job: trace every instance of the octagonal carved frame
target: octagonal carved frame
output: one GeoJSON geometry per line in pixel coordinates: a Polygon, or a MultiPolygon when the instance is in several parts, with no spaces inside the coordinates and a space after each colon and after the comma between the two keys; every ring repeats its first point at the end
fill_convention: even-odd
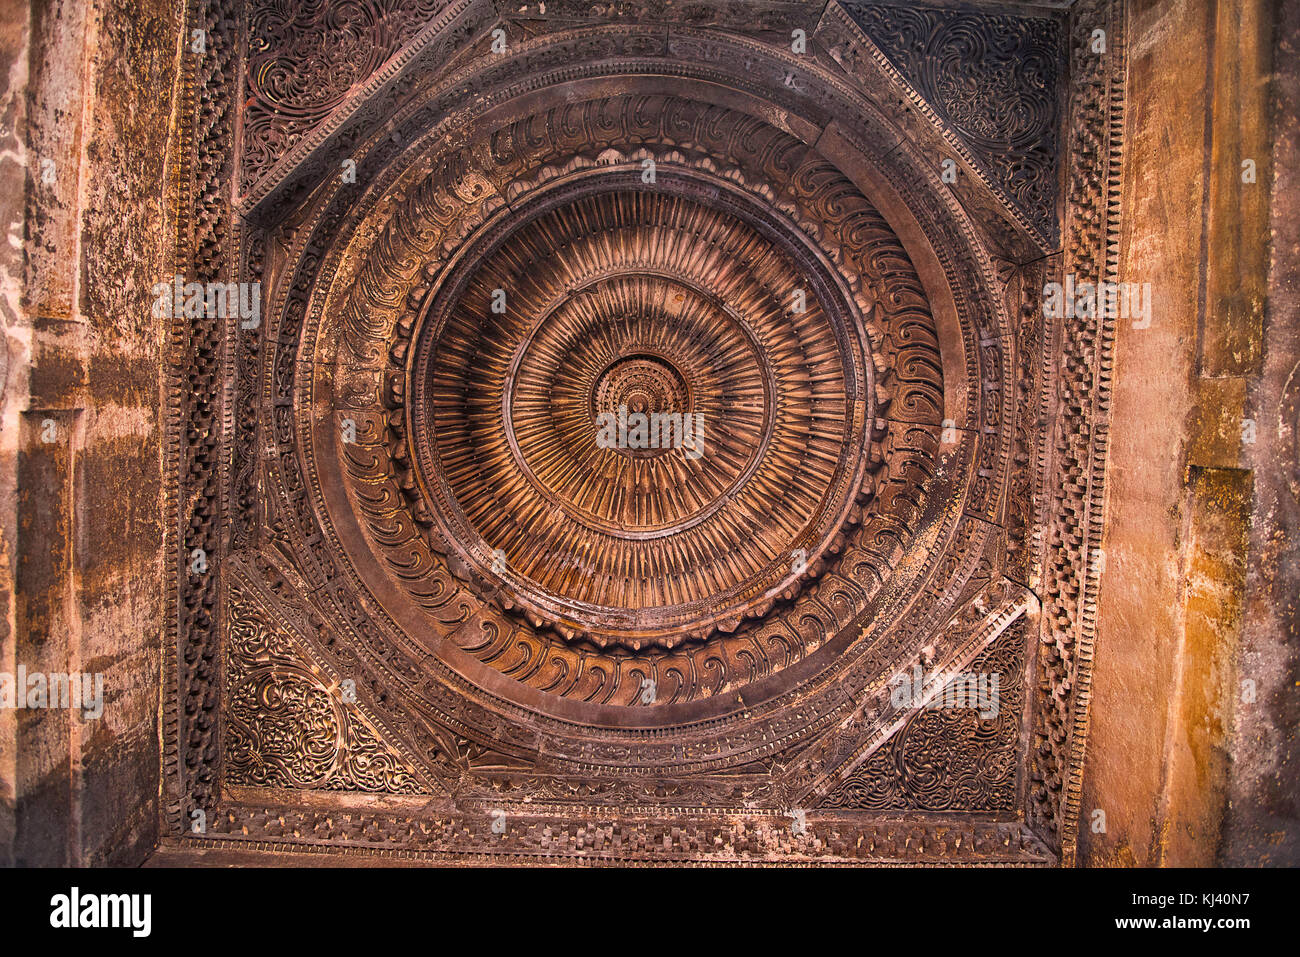
{"type": "MultiPolygon", "coordinates": [[[[1122,135],[1122,0],[1079,0],[1071,14],[1062,251],[1045,248],[926,102],[839,4],[698,2],[668,18],[655,2],[614,4],[597,19],[579,2],[507,17],[485,0],[396,5],[409,15],[383,38],[391,48],[314,115],[271,98],[246,103],[242,78],[267,51],[267,25],[257,4],[195,0],[188,26],[208,30],[211,55],[187,65],[189,120],[177,133],[177,268],[204,281],[261,281],[264,323],[254,330],[207,316],[178,320],[171,332],[168,463],[175,647],[165,662],[164,790],[168,831],[189,843],[441,860],[727,863],[752,862],[1047,864],[1072,861],[1084,743],[1103,489],[1111,329],[1108,320],[1044,318],[1035,291],[1067,270],[1113,279],[1122,135]],[[941,414],[882,414],[875,438],[902,499],[891,520],[903,522],[872,595],[830,570],[799,601],[810,633],[707,695],[648,708],[566,701],[484,664],[496,647],[409,640],[421,627],[401,617],[436,593],[345,557],[376,536],[356,519],[367,511],[318,471],[373,460],[369,489],[402,478],[379,454],[397,423],[356,397],[385,392],[386,339],[412,328],[425,296],[408,256],[368,260],[400,293],[365,282],[358,249],[389,249],[382,225],[422,177],[443,182],[474,215],[451,220],[426,262],[446,262],[486,217],[529,194],[652,159],[667,176],[713,176],[758,197],[772,153],[711,169],[701,127],[676,139],[558,147],[551,162],[483,179],[493,165],[491,131],[526,130],[556,85],[606,118],[631,84],[639,96],[713,103],[751,117],[870,197],[924,288],[940,363],[941,414]],[[1010,679],[1003,719],[983,723],[890,704],[889,678],[915,664],[952,671],[995,668],[1010,679]],[[312,378],[342,353],[375,371],[371,386],[338,392],[312,378]],[[361,438],[353,451],[335,448],[336,420],[318,409],[352,412],[361,438]],[[931,159],[955,151],[963,168],[959,184],[943,184],[931,159]],[[492,29],[524,37],[503,57],[488,52],[492,29]],[[807,28],[809,55],[792,56],[784,39],[794,25],[807,28]],[[1088,55],[1092,24],[1107,27],[1110,53],[1088,55]],[[334,175],[342,157],[355,162],[356,186],[334,175]],[[359,305],[328,292],[333,284],[371,297],[359,305]],[[302,349],[328,325],[325,354],[302,349]],[[457,153],[454,133],[483,130],[457,153]],[[195,548],[207,556],[207,572],[191,571],[195,548]]],[[[767,204],[816,241],[843,276],[865,276],[817,215],[817,194],[771,196],[767,204]]],[[[328,87],[327,65],[288,47],[276,67],[328,87]]],[[[877,287],[859,281],[844,293],[865,315],[875,315],[877,287]]],[[[512,642],[517,628],[487,602],[483,618],[512,642]]],[[[478,602],[483,582],[443,580],[478,602]]],[[[873,371],[886,384],[899,367],[897,354],[873,371]]],[[[890,340],[885,320],[869,329],[876,347],[890,340]]]]}

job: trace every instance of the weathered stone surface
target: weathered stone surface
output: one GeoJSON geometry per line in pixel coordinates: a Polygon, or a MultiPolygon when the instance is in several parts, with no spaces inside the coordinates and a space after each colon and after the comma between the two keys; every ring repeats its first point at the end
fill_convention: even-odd
{"type": "Polygon", "coordinates": [[[1268,97],[1270,64],[1282,66],[1295,42],[1295,23],[1285,16],[1275,26],[1273,5],[1245,0],[1229,3],[1137,4],[1130,21],[1130,108],[1134,115],[1126,153],[1125,234],[1121,255],[1125,280],[1151,283],[1154,304],[1150,324],[1119,321],[1111,469],[1092,719],[1081,820],[1104,811],[1105,831],[1081,828],[1081,859],[1091,864],[1150,865],[1277,864],[1295,860],[1294,694],[1296,615],[1294,552],[1295,419],[1286,409],[1287,380],[1297,361],[1293,278],[1296,208],[1283,191],[1295,138],[1294,82],[1282,71],[1275,101],[1268,97]],[[1166,105],[1176,96],[1186,109],[1171,112],[1166,105]]]}
{"type": "Polygon", "coordinates": [[[138,863],[157,841],[158,689],[164,600],[161,590],[161,419],[159,407],[161,332],[151,313],[151,286],[168,273],[170,204],[164,178],[179,46],[180,4],[41,3],[7,6],[0,36],[4,52],[6,134],[14,138],[0,159],[10,235],[3,272],[5,349],[1,501],[6,589],[6,632],[0,669],[101,675],[104,713],[95,720],[66,709],[0,711],[0,859],[17,864],[138,863]]]}
{"type": "MultiPolygon", "coordinates": [[[[1295,744],[1300,721],[1300,534],[1300,379],[1300,202],[1300,124],[1297,119],[1300,96],[1300,10],[1293,4],[1278,4],[1274,12],[1262,5],[1243,17],[1243,43],[1271,53],[1273,83],[1242,92],[1250,97],[1272,93],[1268,101],[1269,127],[1251,125],[1247,152],[1270,156],[1272,183],[1260,178],[1269,194],[1246,199],[1259,216],[1268,211],[1268,267],[1260,348],[1258,374],[1249,376],[1247,409],[1257,428],[1254,443],[1242,447],[1253,477],[1242,641],[1237,653],[1238,686],[1228,748],[1231,766],[1220,861],[1231,866],[1294,866],[1300,859],[1300,761],[1295,744]],[[1253,681],[1253,701],[1242,694],[1246,680],[1253,681]]],[[[1250,222],[1259,237],[1264,225],[1253,217],[1250,222]]]]}

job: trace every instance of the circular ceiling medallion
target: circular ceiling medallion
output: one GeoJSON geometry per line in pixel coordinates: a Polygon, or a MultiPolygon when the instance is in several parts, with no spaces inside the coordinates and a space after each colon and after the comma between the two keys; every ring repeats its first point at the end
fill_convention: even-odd
{"type": "MultiPolygon", "coordinates": [[[[424,663],[401,674],[418,702],[436,691],[417,672],[451,681],[493,713],[547,716],[568,760],[585,761],[584,737],[704,721],[720,742],[751,708],[769,709],[743,745],[760,749],[802,699],[822,717],[791,717],[790,733],[810,735],[839,708],[836,673],[875,675],[909,648],[889,630],[922,591],[962,516],[959,497],[995,486],[991,450],[976,475],[970,463],[981,434],[966,427],[959,459],[943,453],[945,367],[928,295],[902,239],[859,185],[805,142],[752,111],[656,92],[629,100],[578,84],[563,103],[504,101],[469,140],[408,133],[356,208],[338,207],[348,230],[321,260],[336,280],[308,309],[297,419],[312,434],[306,471],[319,486],[320,537],[306,543],[318,560],[357,577],[368,597],[343,611],[378,652],[411,646],[424,663]],[[878,617],[887,639],[863,645],[878,617]]],[[[954,372],[980,384],[970,395],[994,398],[976,362],[954,372]]],[[[967,550],[981,549],[986,526],[970,525],[967,550]]],[[[939,574],[976,574],[979,562],[963,557],[961,569],[939,574]]]]}
{"type": "Polygon", "coordinates": [[[633,172],[608,171],[546,191],[476,237],[430,307],[414,337],[407,390],[415,461],[441,530],[463,566],[498,595],[502,605],[573,640],[638,649],[704,639],[793,597],[854,510],[870,446],[867,340],[853,306],[813,247],[741,193],[671,171],[648,186],[633,172]]]}
{"type": "Polygon", "coordinates": [[[654,458],[674,449],[681,450],[686,457],[697,458],[703,454],[702,412],[696,420],[689,389],[681,372],[665,357],[652,354],[625,354],[617,358],[597,378],[591,390],[591,409],[598,446],[635,458],[654,458]]]}

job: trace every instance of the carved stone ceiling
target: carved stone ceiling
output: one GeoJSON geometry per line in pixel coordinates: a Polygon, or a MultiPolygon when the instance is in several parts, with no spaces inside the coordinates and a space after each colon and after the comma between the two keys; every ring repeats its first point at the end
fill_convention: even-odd
{"type": "Polygon", "coordinates": [[[1036,302],[1045,279],[1071,265],[1105,271],[1119,141],[1094,141],[1122,105],[1122,8],[1106,1],[1027,16],[839,2],[489,2],[485,0],[199,0],[190,16],[212,51],[189,65],[195,123],[182,145],[179,262],[199,280],[260,283],[261,321],[189,316],[173,330],[172,452],[176,625],[167,728],[169,820],[189,840],[434,859],[1050,863],[1070,858],[1084,732],[1091,589],[1086,556],[1097,535],[1108,361],[1106,324],[1045,319],[1036,302]],[[997,675],[996,707],[939,709],[897,699],[898,675],[997,675]],[[611,426],[641,412],[677,422],[676,442],[608,441],[611,426]],[[1092,21],[1112,30],[1112,55],[1087,59],[1092,21]]]}

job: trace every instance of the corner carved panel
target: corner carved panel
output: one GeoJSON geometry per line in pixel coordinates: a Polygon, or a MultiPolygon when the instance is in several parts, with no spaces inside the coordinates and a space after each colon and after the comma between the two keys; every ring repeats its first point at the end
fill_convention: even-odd
{"type": "Polygon", "coordinates": [[[332,3],[327,0],[287,4],[278,0],[256,0],[247,6],[246,104],[243,111],[243,146],[241,184],[246,189],[345,101],[348,95],[382,68],[397,51],[448,5],[446,0],[387,0],[375,3],[332,3]]]}
{"type": "Polygon", "coordinates": [[[275,615],[262,606],[245,584],[233,583],[229,590],[224,710],[226,719],[225,782],[230,785],[411,794],[429,790],[398,753],[383,741],[379,732],[361,712],[350,688],[324,675],[275,615]]]}
{"type": "Polygon", "coordinates": [[[1059,136],[1063,38],[1060,20],[1046,17],[997,15],[966,9],[916,7],[853,0],[843,6],[888,59],[931,106],[941,121],[959,136],[979,164],[1052,249],[1060,239],[1057,206],[1060,191],[1059,136]]]}
{"type": "Polygon", "coordinates": [[[818,807],[867,810],[982,811],[1013,811],[1018,802],[1017,771],[1021,741],[1020,724],[1023,716],[1024,630],[1022,621],[1003,633],[973,664],[968,672],[955,676],[935,693],[934,706],[916,710],[892,737],[821,802],[818,807]],[[996,682],[997,708],[949,707],[959,697],[993,701],[992,683],[996,682]]]}

